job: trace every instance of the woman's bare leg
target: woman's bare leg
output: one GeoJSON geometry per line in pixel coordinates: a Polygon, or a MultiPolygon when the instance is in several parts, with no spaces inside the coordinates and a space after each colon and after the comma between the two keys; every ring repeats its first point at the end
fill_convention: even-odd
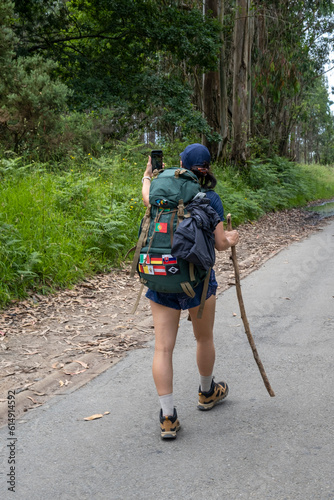
{"type": "Polygon", "coordinates": [[[178,329],[180,316],[180,311],[175,309],[169,308],[156,303],[152,301],[150,301],[154,324],[155,334],[155,347],[152,370],[153,376],[157,391],[159,396],[170,394],[173,392],[173,370],[172,357],[178,329]]]}
{"type": "Polygon", "coordinates": [[[197,342],[197,364],[200,375],[205,376],[212,376],[215,360],[215,350],[213,336],[213,331],[215,315],[216,297],[213,295],[206,300],[202,318],[198,320],[197,315],[199,306],[188,310],[192,321],[194,334],[197,342]]]}

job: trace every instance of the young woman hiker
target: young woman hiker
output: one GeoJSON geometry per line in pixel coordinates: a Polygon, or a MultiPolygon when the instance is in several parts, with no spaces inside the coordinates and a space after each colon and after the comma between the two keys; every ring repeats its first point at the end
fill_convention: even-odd
{"type": "MultiPolygon", "coordinates": [[[[201,319],[197,318],[203,287],[203,283],[195,288],[196,294],[193,299],[184,293],[160,293],[148,289],[146,296],[150,301],[153,318],[155,334],[155,347],[152,371],[155,384],[161,405],[160,418],[161,438],[166,439],[175,438],[180,425],[174,405],[173,392],[173,366],[172,361],[181,311],[187,309],[192,322],[194,335],[197,342],[197,352],[196,356],[200,379],[198,409],[203,410],[209,410],[228,395],[228,385],[224,382],[214,383],[213,372],[215,357],[215,352],[213,332],[215,313],[217,283],[212,269],[207,293],[205,305],[201,319]]],[[[237,231],[224,231],[223,223],[224,217],[223,205],[218,194],[213,191],[217,181],[209,170],[211,157],[208,149],[200,144],[191,144],[181,154],[181,167],[193,171],[198,178],[203,189],[210,200],[210,205],[217,211],[220,221],[214,230],[215,248],[219,251],[223,251],[237,244],[240,238],[237,231]]],[[[152,166],[150,156],[143,178],[142,196],[146,207],[149,203],[150,181],[152,177],[152,166]]]]}

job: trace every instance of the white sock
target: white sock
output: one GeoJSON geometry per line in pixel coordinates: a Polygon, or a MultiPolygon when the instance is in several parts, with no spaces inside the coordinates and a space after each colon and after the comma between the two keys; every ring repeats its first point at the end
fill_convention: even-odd
{"type": "Polygon", "coordinates": [[[173,416],[174,412],[174,411],[173,393],[165,395],[159,397],[161,407],[163,416],[173,416]]]}
{"type": "Polygon", "coordinates": [[[207,392],[211,389],[212,377],[213,379],[212,375],[208,376],[204,376],[200,375],[200,383],[201,391],[203,392],[207,392]]]}

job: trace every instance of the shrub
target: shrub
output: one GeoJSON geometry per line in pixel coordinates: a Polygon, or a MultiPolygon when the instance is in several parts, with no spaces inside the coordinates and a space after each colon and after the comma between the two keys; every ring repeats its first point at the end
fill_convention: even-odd
{"type": "MultiPolygon", "coordinates": [[[[125,143],[120,143],[106,156],[93,157],[92,153],[82,154],[80,158],[67,157],[57,166],[39,163],[26,164],[23,157],[0,159],[0,305],[4,305],[14,298],[22,298],[32,290],[44,293],[59,287],[67,287],[88,275],[109,270],[121,264],[126,253],[137,241],[139,224],[145,210],[141,195],[141,179],[150,149],[131,138],[125,143]]],[[[334,196],[334,168],[315,166],[300,166],[278,158],[263,162],[253,161],[246,175],[229,167],[222,168],[218,165],[213,165],[218,181],[216,190],[223,200],[225,213],[231,212],[234,226],[249,220],[256,219],[268,211],[302,205],[311,199],[334,196]]],[[[169,167],[178,165],[180,152],[184,146],[180,143],[175,146],[164,147],[165,161],[169,167]]]]}

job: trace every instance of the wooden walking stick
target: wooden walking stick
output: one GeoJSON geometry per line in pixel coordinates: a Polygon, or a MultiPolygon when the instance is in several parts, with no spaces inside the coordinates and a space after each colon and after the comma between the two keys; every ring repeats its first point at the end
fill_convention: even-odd
{"type": "MultiPolygon", "coordinates": [[[[239,267],[238,265],[235,246],[231,246],[231,256],[233,263],[235,274],[235,281],[237,296],[239,304],[240,311],[244,326],[247,337],[253,353],[254,358],[257,364],[264,383],[267,390],[270,396],[273,397],[276,395],[271,387],[264,368],[259,356],[257,350],[249,325],[245,310],[244,304],[241,291],[240,278],[239,267]]],[[[231,214],[227,214],[227,226],[228,232],[232,230],[231,218],[231,214]]]]}

